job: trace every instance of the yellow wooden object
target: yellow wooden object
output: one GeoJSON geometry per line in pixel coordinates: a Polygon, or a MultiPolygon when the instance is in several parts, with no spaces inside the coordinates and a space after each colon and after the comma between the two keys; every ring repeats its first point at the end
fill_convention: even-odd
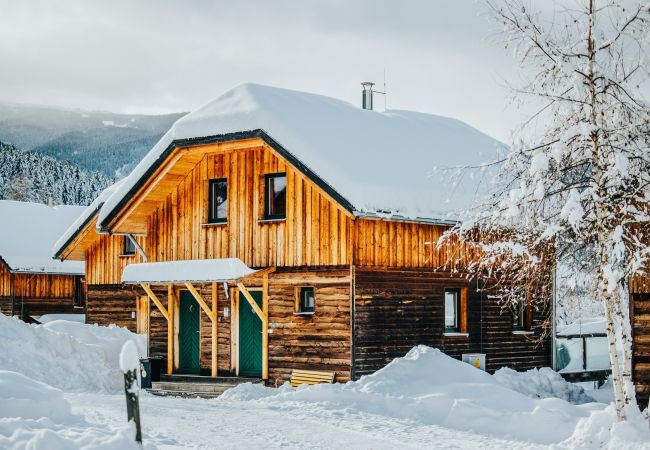
{"type": "Polygon", "coordinates": [[[218,373],[218,322],[217,318],[218,310],[218,292],[217,283],[213,281],[212,286],[212,312],[213,316],[211,334],[211,354],[212,358],[211,363],[211,377],[217,377],[218,373]]]}
{"type": "Polygon", "coordinates": [[[149,297],[156,305],[159,309],[165,318],[165,319],[169,321],[170,320],[170,316],[168,311],[160,301],[152,290],[151,291],[150,285],[146,284],[141,285],[149,297]]]}
{"type": "Polygon", "coordinates": [[[291,374],[290,382],[293,387],[296,387],[303,384],[311,385],[320,384],[330,384],[334,382],[335,372],[302,370],[294,369],[291,374]]]}

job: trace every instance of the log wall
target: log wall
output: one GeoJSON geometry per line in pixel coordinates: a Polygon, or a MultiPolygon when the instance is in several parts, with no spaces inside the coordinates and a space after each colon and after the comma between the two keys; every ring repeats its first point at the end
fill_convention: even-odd
{"type": "Polygon", "coordinates": [[[534,335],[513,334],[511,317],[508,311],[502,311],[496,300],[487,298],[477,291],[476,282],[469,282],[460,275],[417,269],[356,268],[354,274],[355,306],[354,329],[354,356],[353,369],[355,378],[376,371],[395,358],[403,356],[414,346],[422,344],[438,348],[453,357],[460,358],[462,353],[485,353],[487,370],[491,372],[505,365],[518,370],[551,365],[551,343],[549,338],[540,339],[541,325],[548,313],[533,311],[533,325],[534,335]],[[467,288],[467,337],[444,336],[444,292],[445,288],[467,288]]]}
{"type": "Polygon", "coordinates": [[[638,277],[630,281],[630,303],[633,338],[633,349],[632,372],[637,394],[637,400],[642,410],[649,405],[650,391],[650,280],[638,277]]]}

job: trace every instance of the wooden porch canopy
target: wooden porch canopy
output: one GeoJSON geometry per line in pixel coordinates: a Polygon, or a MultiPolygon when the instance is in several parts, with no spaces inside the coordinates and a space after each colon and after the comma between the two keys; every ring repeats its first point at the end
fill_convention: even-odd
{"type": "Polygon", "coordinates": [[[174,285],[184,285],[211,320],[212,330],[211,346],[212,350],[211,375],[216,378],[218,357],[217,338],[218,325],[217,312],[217,282],[234,283],[249,303],[262,322],[263,343],[262,356],[262,378],[268,380],[268,276],[275,268],[257,270],[251,269],[238,258],[223,258],[221,259],[189,260],[130,264],[125,267],[122,276],[122,283],[141,285],[144,290],[168,322],[168,374],[173,373],[174,347],[174,285]],[[245,279],[254,276],[263,276],[263,308],[259,307],[244,284],[245,279]],[[212,283],[212,306],[207,304],[193,283],[212,283]],[[168,285],[168,300],[166,308],[153,291],[150,285],[168,285]]]}

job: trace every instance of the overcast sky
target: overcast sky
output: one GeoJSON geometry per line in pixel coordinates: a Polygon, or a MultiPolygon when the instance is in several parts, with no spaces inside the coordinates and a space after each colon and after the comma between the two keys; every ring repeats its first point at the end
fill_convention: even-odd
{"type": "MultiPolygon", "coordinates": [[[[360,104],[360,81],[371,80],[381,85],[386,69],[389,108],[418,110],[458,118],[505,142],[522,115],[509,105],[503,80],[515,77],[519,68],[494,37],[494,25],[488,21],[480,4],[473,0],[339,0],[180,1],[72,0],[0,0],[0,100],[122,112],[160,113],[192,110],[241,82],[255,82],[323,94],[360,104]]],[[[379,109],[383,109],[383,99],[378,99],[379,109]]]]}

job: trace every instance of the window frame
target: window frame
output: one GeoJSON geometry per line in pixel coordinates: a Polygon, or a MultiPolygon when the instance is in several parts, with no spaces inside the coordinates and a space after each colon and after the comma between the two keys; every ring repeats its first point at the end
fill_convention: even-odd
{"type": "Polygon", "coordinates": [[[532,326],[531,309],[531,303],[529,297],[528,290],[525,290],[522,297],[524,301],[522,305],[518,309],[516,315],[514,308],[520,305],[511,304],[511,310],[512,318],[511,323],[513,332],[526,332],[531,331],[532,326]],[[517,322],[514,320],[517,319],[517,322]]]}
{"type": "Polygon", "coordinates": [[[215,178],[208,180],[208,203],[207,218],[206,223],[211,224],[224,224],[228,222],[228,178],[215,178]],[[218,207],[214,209],[214,195],[213,186],[220,183],[225,183],[226,195],[226,217],[222,218],[217,216],[218,207]]]}
{"type": "Polygon", "coordinates": [[[127,235],[123,235],[122,256],[135,256],[137,251],[135,244],[131,240],[131,238],[127,235]]]}
{"type": "Polygon", "coordinates": [[[265,174],[264,179],[264,220],[277,220],[286,219],[286,210],[287,206],[286,201],[288,188],[286,172],[280,172],[276,173],[265,174]],[[285,207],[283,213],[275,213],[271,214],[270,211],[271,202],[269,184],[270,180],[277,178],[285,178],[285,207]]]}
{"type": "Polygon", "coordinates": [[[453,336],[468,337],[468,312],[467,287],[454,287],[452,288],[445,288],[443,292],[443,334],[449,336],[453,336]],[[455,293],[456,300],[454,305],[455,309],[455,327],[446,327],[446,294],[450,292],[455,293]]]}
{"type": "Polygon", "coordinates": [[[294,314],[299,315],[312,315],[315,313],[316,305],[316,301],[315,288],[312,286],[300,286],[295,288],[294,310],[294,314]],[[313,306],[309,309],[304,309],[303,306],[304,292],[311,292],[313,299],[313,306]]]}
{"type": "Polygon", "coordinates": [[[444,291],[443,301],[444,301],[443,315],[444,319],[444,329],[445,333],[459,333],[461,328],[460,319],[460,289],[454,288],[446,288],[444,291]],[[453,293],[455,301],[454,302],[454,322],[455,322],[453,327],[448,326],[446,322],[447,316],[447,293],[453,293]]]}

